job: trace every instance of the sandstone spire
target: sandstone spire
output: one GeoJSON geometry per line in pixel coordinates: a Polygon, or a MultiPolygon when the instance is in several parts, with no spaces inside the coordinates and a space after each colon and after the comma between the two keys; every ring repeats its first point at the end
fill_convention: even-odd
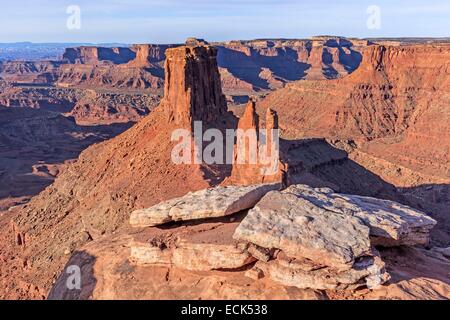
{"type": "Polygon", "coordinates": [[[178,125],[192,128],[193,121],[214,122],[227,112],[226,101],[221,88],[221,82],[216,59],[217,55],[217,49],[211,46],[203,45],[198,46],[184,46],[168,49],[166,53],[165,74],[166,78],[165,83],[165,95],[162,103],[166,111],[168,122],[174,122],[178,125]]]}
{"type": "Polygon", "coordinates": [[[277,129],[279,128],[278,123],[278,116],[277,112],[270,108],[268,108],[266,112],[266,129],[268,130],[273,129],[277,129]]]}
{"type": "Polygon", "coordinates": [[[243,116],[239,119],[238,128],[241,129],[247,130],[248,129],[255,129],[257,132],[259,128],[259,117],[257,113],[256,112],[256,102],[252,99],[250,100],[249,100],[245,109],[243,116]]]}
{"type": "Polygon", "coordinates": [[[226,182],[229,184],[246,185],[259,183],[263,182],[267,183],[281,183],[283,178],[283,173],[281,169],[281,164],[278,152],[279,148],[273,146],[274,143],[278,145],[278,141],[274,141],[274,138],[279,136],[273,134],[273,129],[278,129],[278,117],[275,111],[268,109],[266,113],[266,129],[260,128],[259,117],[256,111],[256,103],[253,99],[248,102],[244,113],[238,122],[238,134],[236,144],[234,150],[234,161],[231,175],[226,182]],[[243,130],[241,139],[239,135],[239,130],[243,130]],[[252,158],[256,153],[256,159],[252,158]]]}

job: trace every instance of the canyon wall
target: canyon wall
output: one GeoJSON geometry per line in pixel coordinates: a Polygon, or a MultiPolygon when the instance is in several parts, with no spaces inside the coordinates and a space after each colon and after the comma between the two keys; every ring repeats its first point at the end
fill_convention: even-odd
{"type": "MultiPolygon", "coordinates": [[[[13,255],[20,253],[20,260],[29,267],[22,270],[21,279],[38,287],[41,292],[46,292],[68,258],[67,252],[72,252],[89,242],[123,229],[131,211],[149,206],[190,192],[219,184],[233,172],[228,165],[214,166],[203,164],[174,164],[170,156],[175,143],[170,140],[173,130],[181,128],[191,129],[193,120],[203,120],[205,127],[212,126],[220,129],[237,127],[236,121],[227,110],[220,86],[220,79],[216,59],[216,49],[207,45],[174,47],[167,50],[166,71],[166,91],[161,103],[150,115],[122,134],[104,143],[94,145],[83,151],[77,161],[67,166],[54,183],[25,205],[10,211],[13,216],[12,229],[16,237],[16,246],[6,250],[13,250],[13,255]]],[[[333,169],[348,161],[344,152],[339,155],[340,162],[335,159],[325,141],[317,141],[319,148],[308,157],[292,164],[292,178],[314,180],[317,185],[323,185],[333,174],[333,169]]],[[[237,184],[247,184],[261,176],[242,175],[236,167],[234,175],[237,184]]],[[[291,158],[295,153],[302,154],[302,150],[313,150],[309,142],[291,148],[291,158]]],[[[269,126],[276,127],[276,117],[274,113],[268,112],[269,126]]],[[[246,127],[244,117],[241,127],[246,127]]],[[[342,190],[346,191],[346,186],[342,184],[342,190]]],[[[280,182],[280,175],[275,182],[280,182]]],[[[8,269],[8,274],[15,271],[8,269]]]]}
{"type": "MultiPolygon", "coordinates": [[[[220,42],[214,44],[218,49],[218,62],[222,76],[222,84],[226,93],[237,95],[248,95],[255,92],[271,90],[282,87],[287,83],[302,79],[332,79],[344,76],[356,69],[361,61],[360,50],[370,44],[366,41],[352,40],[335,37],[327,37],[308,40],[263,40],[220,42]]],[[[105,47],[85,47],[67,48],[60,61],[52,69],[12,67],[10,62],[1,62],[6,66],[0,68],[0,76],[8,77],[13,81],[21,81],[30,80],[34,83],[56,84],[63,87],[74,86],[98,86],[106,88],[159,89],[163,88],[165,51],[179,45],[163,45],[139,44],[128,47],[109,48],[105,47]]],[[[28,62],[21,65],[50,64],[54,65],[56,62],[28,62]]]]}
{"type": "MultiPolygon", "coordinates": [[[[136,44],[129,47],[91,47],[87,46],[67,48],[59,61],[0,61],[0,77],[13,86],[0,89],[0,104],[7,106],[23,106],[67,112],[82,124],[105,124],[118,122],[137,121],[150,112],[159,102],[163,94],[165,82],[164,69],[167,49],[179,47],[179,45],[136,44]]],[[[307,40],[263,40],[222,42],[213,44],[217,49],[217,63],[219,67],[221,85],[229,105],[237,105],[248,102],[249,97],[263,95],[272,90],[280,88],[293,81],[301,79],[332,79],[344,76],[356,69],[361,61],[360,50],[370,44],[366,41],[352,40],[336,37],[326,37],[307,40]]]]}
{"type": "Polygon", "coordinates": [[[450,46],[410,46],[396,47],[374,46],[367,49],[361,66],[352,74],[342,79],[327,81],[302,81],[293,83],[271,94],[260,103],[262,113],[266,108],[274,108],[280,115],[280,126],[288,137],[324,137],[355,141],[362,149],[379,157],[389,159],[431,177],[433,172],[438,176],[450,178],[448,170],[450,141],[442,132],[449,132],[448,112],[450,81],[449,64],[450,46]]]}

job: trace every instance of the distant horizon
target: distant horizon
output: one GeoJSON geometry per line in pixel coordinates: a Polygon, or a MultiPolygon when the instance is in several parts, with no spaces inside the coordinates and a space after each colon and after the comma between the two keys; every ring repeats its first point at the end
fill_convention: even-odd
{"type": "MultiPolygon", "coordinates": [[[[309,37],[287,38],[279,37],[263,38],[241,39],[222,40],[212,41],[208,41],[208,39],[203,39],[205,40],[210,43],[217,43],[235,41],[259,41],[282,40],[311,40],[316,37],[334,37],[346,39],[369,40],[450,40],[450,36],[434,37],[423,36],[391,37],[369,37],[363,38],[332,35],[316,35],[309,37]]],[[[38,42],[28,41],[24,41],[6,42],[0,42],[0,45],[17,44],[47,45],[125,45],[148,44],[155,44],[159,45],[172,44],[182,44],[186,41],[180,42],[169,42],[165,43],[153,42],[130,42],[126,43],[118,42],[90,42],[86,41],[76,42],[38,42]]],[[[199,39],[203,38],[195,37],[193,38],[199,39]]]]}
{"type": "Polygon", "coordinates": [[[334,3],[323,0],[102,0],[95,1],[81,0],[62,0],[58,1],[46,0],[33,1],[15,0],[3,0],[0,15],[0,43],[18,43],[22,42],[41,43],[151,43],[160,44],[183,43],[184,39],[193,35],[211,42],[228,41],[239,39],[305,39],[316,35],[337,34],[352,38],[446,38],[450,29],[450,3],[446,0],[432,0],[425,2],[418,0],[400,0],[396,1],[382,0],[347,0],[334,3]]]}

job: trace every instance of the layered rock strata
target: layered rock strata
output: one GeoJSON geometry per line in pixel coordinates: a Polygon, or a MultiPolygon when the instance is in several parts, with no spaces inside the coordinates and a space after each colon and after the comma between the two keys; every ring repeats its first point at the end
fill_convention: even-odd
{"type": "Polygon", "coordinates": [[[231,270],[237,270],[257,260],[245,248],[232,238],[234,232],[239,221],[232,219],[232,222],[221,223],[207,222],[203,224],[203,229],[197,233],[193,232],[179,233],[173,241],[167,234],[146,238],[144,242],[142,239],[135,239],[131,242],[130,247],[131,252],[130,261],[134,264],[141,266],[153,267],[158,266],[175,267],[192,271],[231,270]]]}
{"type": "Polygon", "coordinates": [[[270,183],[283,183],[283,169],[286,164],[281,162],[280,143],[277,112],[267,108],[264,129],[260,124],[259,116],[256,112],[256,101],[250,100],[247,104],[244,113],[238,122],[236,143],[234,147],[234,159],[231,176],[227,178],[226,184],[239,184],[270,183]]]}
{"type": "MultiPolygon", "coordinates": [[[[353,290],[363,286],[375,289],[391,278],[375,246],[418,245],[426,244],[431,228],[435,225],[435,221],[418,211],[391,201],[359,196],[338,194],[327,188],[314,188],[304,185],[293,185],[283,191],[268,191],[242,218],[231,217],[229,222],[210,227],[207,220],[201,220],[197,227],[205,226],[201,233],[172,233],[168,236],[156,236],[145,241],[132,241],[130,261],[136,265],[152,267],[173,267],[194,271],[229,270],[246,270],[245,275],[255,281],[266,277],[282,285],[304,289],[329,290],[353,290]]],[[[166,215],[175,206],[177,216],[193,217],[192,208],[201,209],[201,218],[225,216],[230,204],[226,199],[227,193],[236,193],[236,198],[240,198],[243,191],[248,192],[249,187],[222,187],[214,189],[205,190],[163,203],[148,211],[147,215],[160,219],[160,210],[166,215]],[[224,197],[226,201],[217,201],[224,197]]],[[[135,219],[132,215],[131,222],[136,226],[135,219]]]]}
{"type": "Polygon", "coordinates": [[[189,193],[184,196],[166,201],[149,208],[134,211],[131,215],[130,222],[131,226],[140,227],[155,226],[174,221],[183,221],[219,217],[227,216],[252,207],[268,192],[280,187],[276,184],[258,184],[260,185],[242,186],[221,186],[189,193]]]}
{"type": "Polygon", "coordinates": [[[210,46],[183,46],[178,48],[174,48],[166,51],[165,94],[163,103],[169,122],[173,122],[179,125],[192,125],[192,121],[200,121],[211,122],[216,121],[222,117],[227,111],[225,96],[222,93],[220,77],[218,70],[216,57],[217,55],[217,49],[210,46]]]}
{"type": "Polygon", "coordinates": [[[285,285],[301,288],[328,289],[353,289],[363,285],[375,287],[387,281],[389,277],[374,245],[413,245],[426,243],[431,229],[437,222],[420,212],[394,202],[365,197],[335,194],[332,190],[325,188],[316,189],[303,185],[293,185],[285,190],[269,192],[248,214],[237,228],[234,236],[236,240],[248,242],[276,252],[270,261],[259,261],[255,267],[274,280],[285,285]]]}

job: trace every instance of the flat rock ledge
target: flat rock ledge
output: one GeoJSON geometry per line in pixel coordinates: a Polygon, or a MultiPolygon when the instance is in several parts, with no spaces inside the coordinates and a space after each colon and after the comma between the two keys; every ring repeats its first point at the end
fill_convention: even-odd
{"type": "Polygon", "coordinates": [[[166,248],[162,249],[157,247],[153,247],[146,243],[133,243],[131,246],[131,254],[130,261],[141,266],[157,266],[164,267],[171,266],[192,271],[230,270],[239,269],[257,260],[247,252],[238,248],[235,244],[215,244],[193,243],[186,241],[181,241],[173,248],[166,248]]]}
{"type": "Polygon", "coordinates": [[[184,196],[166,201],[149,208],[133,211],[130,217],[130,224],[135,227],[143,227],[156,226],[175,221],[185,221],[198,219],[213,218],[227,216],[252,207],[268,192],[274,190],[279,189],[279,184],[260,184],[248,186],[221,186],[189,193],[184,196]]]}
{"type": "Polygon", "coordinates": [[[371,245],[394,246],[404,245],[411,246],[428,244],[430,231],[436,225],[436,221],[424,213],[420,211],[393,201],[386,200],[354,195],[338,194],[331,189],[325,188],[314,189],[305,185],[296,185],[289,188],[286,192],[291,192],[319,207],[328,211],[355,217],[361,219],[370,229],[371,245]]]}
{"type": "MultiPolygon", "coordinates": [[[[191,271],[236,270],[256,261],[256,257],[251,254],[250,250],[246,250],[251,246],[248,244],[242,244],[233,239],[233,235],[242,218],[242,214],[225,220],[228,222],[207,222],[195,226],[191,228],[185,228],[181,226],[175,228],[176,230],[170,229],[148,228],[142,236],[138,234],[132,237],[130,261],[136,265],[154,267],[174,267],[191,271]]],[[[259,256],[264,260],[264,256],[259,256]]]]}

